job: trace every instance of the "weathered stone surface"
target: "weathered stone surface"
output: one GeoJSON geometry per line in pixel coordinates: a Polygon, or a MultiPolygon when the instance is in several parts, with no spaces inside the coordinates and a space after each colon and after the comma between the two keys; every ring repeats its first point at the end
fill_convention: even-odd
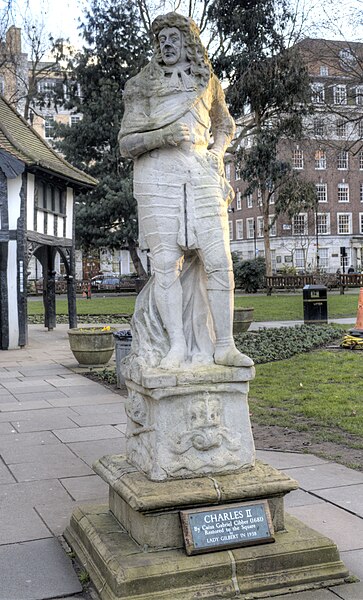
{"type": "Polygon", "coordinates": [[[255,452],[250,423],[247,396],[249,379],[253,378],[254,372],[253,368],[239,368],[214,366],[177,371],[175,386],[165,387],[165,376],[162,369],[153,369],[152,386],[158,383],[160,387],[146,387],[127,379],[128,399],[126,404],[127,422],[127,452],[128,460],[140,469],[152,480],[161,481],[170,478],[184,478],[200,476],[206,474],[229,473],[253,466],[255,459],[255,452]],[[246,379],[238,381],[242,376],[246,379]]]}
{"type": "Polygon", "coordinates": [[[183,540],[178,510],[186,510],[198,506],[214,506],[235,502],[241,502],[267,498],[275,531],[284,530],[283,496],[297,487],[297,482],[267,465],[259,463],[253,469],[232,475],[223,475],[182,480],[170,480],[162,482],[153,482],[129,463],[121,456],[105,456],[94,464],[94,470],[110,485],[110,509],[122,526],[139,545],[155,548],[183,548],[183,540]]]}
{"type": "Polygon", "coordinates": [[[211,600],[236,597],[251,598],[265,597],[268,592],[275,594],[288,590],[295,591],[340,583],[349,575],[341,560],[335,545],[328,539],[308,528],[295,519],[288,517],[287,522],[287,531],[276,534],[276,543],[187,557],[182,549],[153,552],[145,552],[132,541],[106,507],[94,507],[91,511],[88,507],[75,509],[70,526],[65,533],[66,539],[88,570],[102,600],[194,600],[198,597],[211,600]]]}

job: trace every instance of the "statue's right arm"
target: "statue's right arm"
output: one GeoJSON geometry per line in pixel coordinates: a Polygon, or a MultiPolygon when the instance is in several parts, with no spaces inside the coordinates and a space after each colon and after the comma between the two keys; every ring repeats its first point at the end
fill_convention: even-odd
{"type": "Polygon", "coordinates": [[[185,125],[177,122],[160,129],[146,132],[134,133],[123,136],[120,131],[119,138],[120,153],[123,157],[134,159],[149,151],[166,146],[179,146],[182,142],[190,140],[189,128],[185,125]]]}

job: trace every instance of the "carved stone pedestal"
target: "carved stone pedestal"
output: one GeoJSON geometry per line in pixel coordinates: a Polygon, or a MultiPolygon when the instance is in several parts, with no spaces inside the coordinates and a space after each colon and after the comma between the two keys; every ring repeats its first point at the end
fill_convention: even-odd
{"type": "Polygon", "coordinates": [[[123,369],[128,391],[126,410],[128,416],[127,433],[127,459],[153,480],[158,481],[174,478],[198,477],[202,475],[235,472],[254,465],[255,452],[249,416],[248,399],[249,382],[254,376],[254,368],[237,368],[213,365],[205,367],[195,367],[165,371],[161,369],[123,369]]]}
{"type": "Polygon", "coordinates": [[[283,496],[297,487],[297,483],[289,477],[269,466],[258,462],[254,468],[239,473],[160,482],[152,482],[121,456],[110,456],[97,461],[94,466],[95,471],[109,484],[110,496],[109,506],[90,506],[77,508],[65,533],[65,537],[87,570],[102,600],[182,600],[236,598],[246,599],[268,597],[283,593],[341,583],[348,575],[334,543],[283,512],[283,496]],[[178,511],[199,507],[215,508],[219,505],[240,502],[249,502],[256,499],[268,499],[275,532],[275,543],[224,550],[188,557],[185,552],[178,511]]]}

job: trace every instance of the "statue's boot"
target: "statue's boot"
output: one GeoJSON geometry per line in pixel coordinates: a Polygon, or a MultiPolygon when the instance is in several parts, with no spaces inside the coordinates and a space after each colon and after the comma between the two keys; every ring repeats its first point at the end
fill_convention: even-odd
{"type": "Polygon", "coordinates": [[[155,296],[158,309],[165,329],[168,335],[170,344],[170,348],[167,354],[160,362],[160,368],[167,369],[178,368],[185,361],[187,350],[183,328],[182,315],[182,291],[180,282],[178,277],[169,287],[162,287],[156,279],[155,284],[155,296]]]}
{"type": "Polygon", "coordinates": [[[254,364],[252,359],[238,351],[235,345],[233,337],[233,292],[226,289],[222,290],[208,289],[208,296],[214,325],[216,340],[215,344],[214,359],[215,364],[238,367],[249,367],[254,364]]]}

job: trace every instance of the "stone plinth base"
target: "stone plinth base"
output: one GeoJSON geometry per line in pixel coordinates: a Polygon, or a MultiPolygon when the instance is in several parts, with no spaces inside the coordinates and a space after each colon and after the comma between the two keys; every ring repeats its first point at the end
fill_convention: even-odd
{"type": "Polygon", "coordinates": [[[110,506],[79,507],[74,512],[65,537],[87,570],[102,600],[193,600],[200,598],[211,600],[240,597],[246,599],[267,597],[284,593],[342,583],[349,574],[340,559],[336,546],[332,541],[285,514],[283,508],[283,495],[298,487],[296,481],[268,465],[259,462],[249,471],[228,475],[161,482],[152,482],[119,455],[98,460],[94,468],[110,486],[110,506]],[[275,543],[219,551],[188,557],[185,552],[179,517],[179,510],[197,507],[215,508],[219,505],[247,502],[259,499],[268,499],[275,532],[275,543]]]}
{"type": "Polygon", "coordinates": [[[187,557],[182,549],[145,552],[129,537],[106,506],[93,506],[85,508],[77,508],[72,517],[70,526],[65,533],[65,537],[87,570],[102,600],[193,600],[200,598],[211,600],[234,598],[248,599],[269,597],[291,591],[298,591],[342,583],[349,574],[340,559],[336,546],[329,540],[287,515],[286,522],[287,531],[277,533],[275,543],[187,557]]]}
{"type": "Polygon", "coordinates": [[[145,368],[123,369],[128,390],[127,411],[127,459],[154,481],[202,476],[208,474],[236,472],[254,465],[255,451],[250,422],[248,403],[248,383],[254,376],[254,367],[243,367],[239,368],[212,365],[208,366],[191,366],[187,369],[176,369],[167,371],[157,368],[145,368]]]}
{"type": "Polygon", "coordinates": [[[283,495],[299,487],[297,482],[274,468],[258,461],[254,469],[231,475],[219,475],[183,480],[172,480],[160,483],[151,481],[142,473],[126,461],[125,456],[104,456],[93,464],[93,468],[109,486],[110,500],[109,504],[110,510],[122,526],[141,547],[154,549],[169,548],[182,548],[184,544],[179,515],[179,511],[204,506],[211,507],[226,504],[261,499],[268,499],[274,530],[279,531],[284,529],[283,495]]]}

